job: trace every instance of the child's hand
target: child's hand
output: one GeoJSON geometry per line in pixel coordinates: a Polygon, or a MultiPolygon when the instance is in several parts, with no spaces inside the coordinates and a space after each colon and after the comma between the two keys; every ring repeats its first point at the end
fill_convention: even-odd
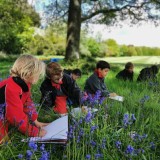
{"type": "Polygon", "coordinates": [[[110,93],[109,95],[110,97],[114,97],[118,95],[115,93],[110,93]]]}
{"type": "Polygon", "coordinates": [[[42,129],[40,129],[39,134],[38,136],[41,137],[45,136],[47,132],[46,130],[42,129]]]}
{"type": "Polygon", "coordinates": [[[41,128],[48,125],[50,123],[44,123],[40,122],[37,120],[34,121],[34,122],[37,127],[40,128],[41,128]]]}

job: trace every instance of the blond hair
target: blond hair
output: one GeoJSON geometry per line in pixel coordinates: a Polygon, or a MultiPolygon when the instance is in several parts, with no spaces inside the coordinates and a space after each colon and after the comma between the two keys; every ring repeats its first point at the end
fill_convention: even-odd
{"type": "Polygon", "coordinates": [[[50,78],[54,75],[61,74],[59,73],[63,72],[63,69],[60,64],[59,64],[55,62],[52,62],[48,63],[48,64],[46,68],[46,75],[49,79],[50,78]]]}
{"type": "Polygon", "coordinates": [[[31,78],[35,79],[39,78],[40,75],[44,76],[45,72],[45,64],[41,61],[39,60],[35,57],[31,55],[21,55],[15,62],[12,67],[10,71],[11,76],[16,77],[17,77],[17,76],[26,81],[31,78]]]}

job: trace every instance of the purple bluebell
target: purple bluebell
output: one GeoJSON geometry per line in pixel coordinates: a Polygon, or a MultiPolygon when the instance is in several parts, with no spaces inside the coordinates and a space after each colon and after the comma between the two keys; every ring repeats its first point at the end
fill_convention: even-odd
{"type": "Polygon", "coordinates": [[[45,149],[45,144],[42,144],[40,147],[40,151],[44,151],[45,149]]]}
{"type": "Polygon", "coordinates": [[[120,149],[122,144],[120,141],[117,141],[115,142],[116,148],[120,149]]]}
{"type": "Polygon", "coordinates": [[[89,111],[85,117],[85,122],[87,123],[91,122],[92,118],[92,113],[90,112],[89,111]]]}
{"type": "Polygon", "coordinates": [[[95,155],[95,159],[97,159],[103,157],[103,155],[99,153],[98,153],[96,154],[95,155]]]}
{"type": "Polygon", "coordinates": [[[124,114],[123,120],[123,124],[126,128],[130,123],[129,122],[129,114],[124,114]]]}
{"type": "Polygon", "coordinates": [[[96,146],[96,142],[92,140],[90,142],[91,146],[95,147],[96,146]]]}
{"type": "Polygon", "coordinates": [[[38,147],[36,143],[31,141],[31,143],[30,141],[28,145],[33,151],[37,151],[37,149],[38,147]]]}
{"type": "Polygon", "coordinates": [[[23,157],[22,153],[21,155],[20,153],[18,156],[19,159],[22,159],[23,157]]]}
{"type": "Polygon", "coordinates": [[[134,148],[130,145],[128,145],[126,150],[125,153],[128,154],[132,154],[134,152],[134,148]]]}
{"type": "Polygon", "coordinates": [[[131,116],[131,120],[134,121],[136,121],[135,115],[133,113],[131,116]]]}
{"type": "Polygon", "coordinates": [[[156,146],[154,143],[155,142],[150,142],[150,146],[151,150],[155,150],[156,146]]]}
{"type": "Polygon", "coordinates": [[[99,126],[91,126],[90,132],[93,133],[98,127],[99,126]]]}
{"type": "Polygon", "coordinates": [[[47,151],[43,151],[41,156],[39,160],[49,160],[49,153],[47,151]]]}
{"type": "Polygon", "coordinates": [[[27,160],[31,159],[32,155],[33,154],[31,150],[27,150],[26,154],[26,158],[27,160]]]}
{"type": "Polygon", "coordinates": [[[86,157],[86,159],[91,159],[91,155],[89,154],[87,154],[86,157]]]}

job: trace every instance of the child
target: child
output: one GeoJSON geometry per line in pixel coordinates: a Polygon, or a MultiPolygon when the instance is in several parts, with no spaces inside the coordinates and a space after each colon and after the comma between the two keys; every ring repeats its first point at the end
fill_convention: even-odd
{"type": "Polygon", "coordinates": [[[117,74],[116,77],[118,79],[120,79],[126,81],[126,80],[133,81],[133,77],[134,73],[133,71],[134,67],[133,63],[129,62],[125,64],[125,69],[124,69],[117,74]]]}
{"type": "Polygon", "coordinates": [[[86,81],[84,89],[86,92],[87,93],[91,94],[95,94],[98,90],[101,91],[101,96],[105,97],[116,96],[116,94],[114,93],[110,93],[107,88],[104,82],[104,79],[108,73],[110,69],[110,66],[108,62],[102,60],[97,63],[96,68],[94,72],[86,81]]]}
{"type": "Polygon", "coordinates": [[[45,109],[50,108],[51,108],[55,111],[54,112],[59,114],[63,116],[63,115],[67,114],[67,99],[69,98],[72,102],[73,104],[78,105],[80,104],[80,97],[81,93],[80,88],[76,85],[75,81],[72,80],[70,76],[64,73],[62,68],[59,63],[54,62],[50,62],[47,66],[46,71],[46,78],[41,85],[40,89],[42,94],[41,102],[43,107],[45,107],[45,109]]]}
{"type": "Polygon", "coordinates": [[[137,79],[138,82],[142,82],[151,80],[152,81],[157,81],[157,76],[156,76],[159,70],[157,66],[156,65],[152,65],[152,66],[148,68],[149,67],[144,68],[141,70],[139,75],[137,79]]]}
{"type": "Polygon", "coordinates": [[[64,73],[68,74],[68,76],[69,74],[71,78],[75,81],[82,76],[80,75],[82,74],[80,69],[77,68],[73,70],[68,70],[64,69],[64,73]]]}
{"type": "Polygon", "coordinates": [[[42,123],[37,120],[38,116],[36,112],[36,110],[32,101],[30,97],[31,97],[31,85],[37,82],[39,78],[40,75],[44,75],[45,67],[44,63],[43,63],[36,58],[30,55],[22,55],[17,59],[13,65],[13,66],[10,71],[10,77],[0,82],[0,136],[0,143],[4,142],[5,141],[5,137],[7,137],[8,129],[9,126],[13,126],[17,128],[20,132],[29,136],[38,136],[43,137],[46,133],[45,129],[40,129],[40,128],[48,124],[42,123]]]}

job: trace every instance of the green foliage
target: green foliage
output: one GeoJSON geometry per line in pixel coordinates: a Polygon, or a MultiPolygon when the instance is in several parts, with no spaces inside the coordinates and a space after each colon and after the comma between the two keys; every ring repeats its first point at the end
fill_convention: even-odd
{"type": "Polygon", "coordinates": [[[107,46],[106,56],[118,56],[119,54],[119,47],[116,41],[112,39],[107,39],[109,40],[105,40],[107,41],[105,42],[107,46]]]}
{"type": "Polygon", "coordinates": [[[0,50],[5,52],[8,54],[18,54],[22,53],[25,49],[25,44],[29,41],[31,36],[33,33],[33,31],[29,30],[29,27],[36,25],[39,25],[39,19],[40,21],[38,14],[36,13],[35,12],[32,7],[28,5],[27,1],[23,0],[20,1],[16,0],[1,0],[0,3],[0,14],[1,18],[0,23],[0,50]]]}
{"type": "Polygon", "coordinates": [[[92,56],[98,56],[99,51],[100,49],[99,45],[96,41],[95,39],[91,38],[89,38],[87,42],[88,49],[90,52],[92,56]]]}
{"type": "Polygon", "coordinates": [[[44,56],[53,55],[64,55],[65,51],[65,27],[67,27],[63,24],[62,23],[60,27],[60,24],[53,24],[55,25],[51,25],[47,28],[43,30],[44,29],[41,29],[35,28],[35,33],[32,39],[27,45],[27,51],[32,54],[39,55],[46,55],[44,56]]]}

